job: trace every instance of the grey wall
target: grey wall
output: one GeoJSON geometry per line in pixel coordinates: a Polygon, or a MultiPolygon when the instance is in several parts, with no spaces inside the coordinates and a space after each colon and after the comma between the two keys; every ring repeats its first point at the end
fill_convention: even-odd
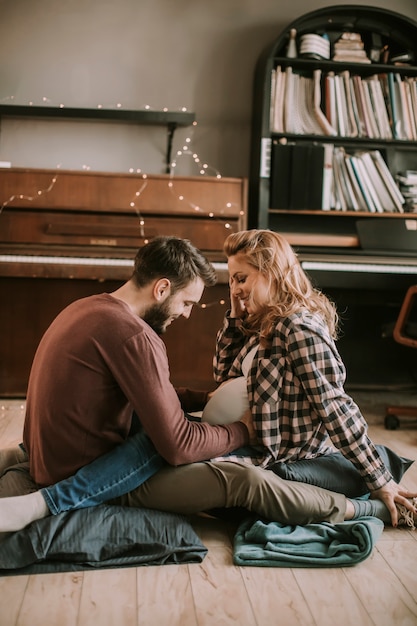
{"type": "MultiPolygon", "coordinates": [[[[175,136],[174,149],[180,149],[186,142],[207,166],[208,174],[219,172],[224,176],[248,176],[252,81],[255,63],[263,48],[274,40],[290,22],[308,11],[344,2],[256,0],[0,0],[0,103],[59,106],[115,108],[119,104],[128,109],[145,108],[179,110],[183,107],[196,113],[198,123],[195,128],[180,129],[175,136]]],[[[128,172],[130,168],[156,174],[164,172],[166,129],[120,123],[27,119],[2,120],[0,139],[0,160],[9,161],[16,167],[54,168],[59,165],[64,169],[128,172]]],[[[417,21],[417,1],[410,0],[379,0],[368,5],[393,10],[417,21]]],[[[178,158],[176,173],[197,176],[199,171],[190,155],[178,158]]],[[[350,4],[364,4],[359,1],[351,0],[350,4]]]]}

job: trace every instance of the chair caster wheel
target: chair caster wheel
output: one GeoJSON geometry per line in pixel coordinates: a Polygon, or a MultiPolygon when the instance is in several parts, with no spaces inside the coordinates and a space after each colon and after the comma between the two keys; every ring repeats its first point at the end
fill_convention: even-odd
{"type": "Polygon", "coordinates": [[[389,414],[388,413],[385,417],[384,424],[385,424],[385,428],[389,430],[395,430],[400,426],[400,422],[397,416],[389,414]]]}

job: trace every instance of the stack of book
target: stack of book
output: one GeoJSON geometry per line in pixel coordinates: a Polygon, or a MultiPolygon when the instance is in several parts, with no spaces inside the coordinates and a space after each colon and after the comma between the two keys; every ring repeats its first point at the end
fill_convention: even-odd
{"type": "Polygon", "coordinates": [[[340,37],[334,44],[333,47],[334,53],[332,59],[334,61],[364,63],[371,63],[371,61],[368,57],[364,48],[364,44],[359,33],[345,32],[340,37]]]}
{"type": "Polygon", "coordinates": [[[311,77],[295,73],[291,66],[283,69],[279,66],[272,71],[271,94],[270,123],[272,132],[319,135],[336,135],[337,131],[328,120],[323,111],[321,100],[322,89],[321,84],[321,69],[316,69],[311,77]]]}
{"type": "MultiPolygon", "coordinates": [[[[290,143],[282,143],[275,141],[271,144],[270,209],[293,210],[320,210],[357,211],[379,213],[403,213],[405,199],[386,164],[379,150],[359,151],[349,154],[341,147],[335,147],[330,143],[323,144],[310,142],[290,143]]],[[[413,182],[417,193],[417,172],[414,172],[413,182]]]]}
{"type": "Polygon", "coordinates": [[[405,200],[382,156],[378,150],[364,151],[358,151],[348,155],[342,147],[335,147],[333,155],[333,203],[336,210],[350,211],[366,211],[376,213],[403,213],[405,200]]]}
{"type": "Polygon", "coordinates": [[[396,139],[417,141],[417,76],[402,76],[397,72],[388,72],[366,76],[352,75],[347,69],[337,73],[329,72],[323,76],[320,69],[316,69],[311,76],[295,73],[292,67],[283,68],[279,66],[272,71],[270,122],[272,132],[306,135],[337,135],[343,137],[364,137],[374,139],[396,139]]]}

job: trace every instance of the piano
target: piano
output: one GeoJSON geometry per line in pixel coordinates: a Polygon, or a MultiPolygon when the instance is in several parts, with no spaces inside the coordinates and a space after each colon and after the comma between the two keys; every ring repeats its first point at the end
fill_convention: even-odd
{"type": "MultiPolygon", "coordinates": [[[[174,384],[213,389],[211,364],[215,335],[220,326],[228,301],[228,273],[221,247],[227,234],[246,227],[246,183],[244,179],[222,178],[155,176],[9,168],[0,171],[0,321],[0,396],[24,396],[31,362],[41,336],[57,313],[74,299],[96,293],[112,290],[130,277],[137,248],[155,235],[176,235],[188,238],[208,256],[215,266],[219,284],[204,293],[202,308],[195,308],[190,320],[178,320],[164,336],[170,360],[174,384]]],[[[354,240],[341,247],[332,238],[321,241],[314,235],[301,239],[298,233],[288,240],[295,247],[302,265],[315,284],[336,299],[339,310],[348,311],[356,325],[359,319],[373,317],[388,303],[393,320],[408,286],[417,283],[417,260],[413,255],[366,254],[354,240]]],[[[341,345],[352,343],[350,334],[356,329],[347,331],[341,345]]],[[[344,353],[344,357],[348,362],[351,355],[344,353]]]]}
{"type": "Polygon", "coordinates": [[[202,307],[196,309],[183,331],[180,319],[165,337],[175,385],[187,384],[201,388],[212,388],[212,358],[215,335],[221,323],[228,298],[228,276],[222,248],[226,234],[246,227],[246,183],[245,179],[204,177],[145,176],[140,174],[123,174],[10,168],[0,170],[0,295],[3,303],[0,309],[0,396],[24,396],[31,362],[39,340],[52,320],[62,308],[77,298],[105,291],[111,291],[131,276],[136,249],[156,235],[175,235],[190,239],[214,263],[218,276],[218,284],[204,293],[202,307]]]}

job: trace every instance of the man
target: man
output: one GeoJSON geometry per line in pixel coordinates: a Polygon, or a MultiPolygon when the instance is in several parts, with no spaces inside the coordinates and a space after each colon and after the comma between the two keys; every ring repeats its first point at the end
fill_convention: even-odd
{"type": "MultiPolygon", "coordinates": [[[[128,438],[132,428],[132,414],[136,415],[145,433],[136,442],[136,461],[138,450],[144,460],[143,467],[136,464],[130,470],[136,474],[142,471],[144,481],[167,462],[173,466],[191,463],[227,453],[249,442],[248,427],[242,422],[221,426],[189,421],[184,414],[184,410],[200,410],[207,400],[207,393],[175,390],[171,383],[165,346],[160,336],[171,322],[180,316],[189,317],[193,306],[199,302],[205,286],[212,286],[216,280],[215,271],[209,262],[189,241],[173,237],[158,237],[137,251],[132,277],[116,291],[87,297],[71,304],[58,315],[44,335],[36,352],[29,379],[23,441],[29,464],[30,478],[34,483],[33,488],[16,489],[16,472],[10,481],[1,480],[0,497],[10,496],[51,485],[74,474],[77,470],[113,449],[128,438]]],[[[112,472],[103,463],[103,471],[99,476],[100,486],[112,484],[112,472]]],[[[23,512],[17,507],[11,515],[30,515],[26,503],[23,512]]]]}

